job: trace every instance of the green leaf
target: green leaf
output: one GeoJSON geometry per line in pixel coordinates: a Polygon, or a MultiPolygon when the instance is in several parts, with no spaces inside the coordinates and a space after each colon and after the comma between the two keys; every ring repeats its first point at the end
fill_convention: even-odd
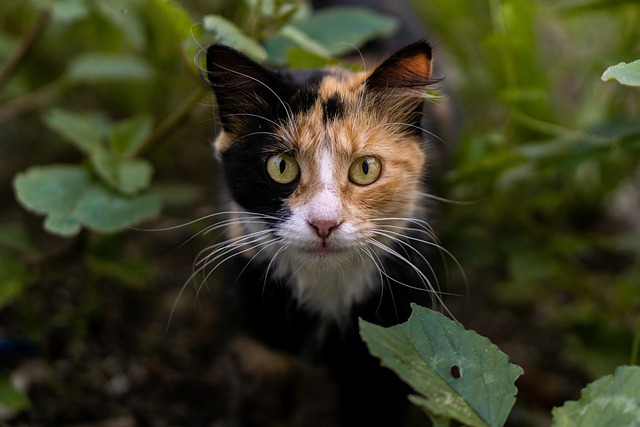
{"type": "Polygon", "coordinates": [[[148,115],[139,115],[120,122],[115,125],[112,130],[110,136],[111,147],[113,152],[120,156],[128,158],[132,157],[145,142],[150,135],[153,129],[153,118],[148,115]]]}
{"type": "Polygon", "coordinates": [[[629,63],[622,62],[616,65],[608,67],[601,76],[602,81],[616,80],[623,85],[634,86],[640,86],[640,59],[629,63]]]}
{"type": "Polygon", "coordinates": [[[623,426],[636,427],[640,426],[640,366],[622,366],[617,368],[614,374],[605,376],[590,384],[581,391],[581,398],[577,401],[566,402],[562,407],[553,408],[553,427],[571,427],[575,426],[586,427],[613,426],[623,426]]]}
{"type": "Polygon", "coordinates": [[[322,10],[302,20],[295,22],[294,26],[301,30],[311,39],[316,41],[327,49],[330,54],[336,56],[349,52],[371,40],[392,33],[398,25],[394,19],[363,8],[353,7],[336,7],[322,10]]]}
{"type": "Polygon", "coordinates": [[[149,193],[128,197],[117,193],[92,180],[89,171],[82,167],[71,165],[51,165],[49,166],[35,166],[15,176],[13,184],[18,201],[27,209],[36,213],[46,215],[44,226],[49,232],[67,237],[77,234],[83,225],[92,230],[102,232],[115,232],[126,228],[138,222],[157,216],[161,207],[161,200],[157,195],[149,193]]]}
{"type": "Polygon", "coordinates": [[[201,27],[197,25],[194,25],[195,23],[179,3],[171,0],[155,0],[154,2],[165,14],[178,34],[183,39],[190,39],[193,37],[199,37],[201,32],[201,27]]]}
{"type": "Polygon", "coordinates": [[[137,81],[146,80],[152,77],[154,73],[152,66],[142,58],[138,56],[123,54],[110,54],[89,53],[78,56],[71,61],[67,70],[67,78],[74,83],[98,83],[118,81],[137,81]]]}
{"type": "Polygon", "coordinates": [[[318,42],[314,40],[302,30],[291,25],[286,25],[280,30],[280,35],[292,42],[303,49],[313,54],[324,57],[331,57],[331,52],[318,42]]]}
{"type": "Polygon", "coordinates": [[[95,231],[111,233],[123,230],[141,221],[156,217],[159,213],[161,208],[160,198],[153,194],[141,194],[134,197],[125,197],[101,186],[93,185],[83,194],[76,207],[77,215],[85,226],[95,231]]]}
{"type": "Polygon", "coordinates": [[[234,24],[230,21],[218,15],[208,15],[204,17],[203,24],[205,30],[212,32],[216,35],[218,42],[222,43],[245,53],[258,61],[263,61],[267,59],[267,52],[261,45],[246,35],[234,24]]]}
{"type": "Polygon", "coordinates": [[[337,65],[341,62],[336,59],[312,53],[306,50],[298,48],[293,48],[288,50],[287,55],[287,63],[290,68],[299,69],[311,69],[320,68],[332,65],[337,65]]]}
{"type": "Polygon", "coordinates": [[[124,34],[128,42],[137,51],[141,51],[146,46],[146,29],[136,9],[132,7],[132,2],[129,0],[93,0],[93,3],[99,12],[124,34]]]}
{"type": "Polygon", "coordinates": [[[36,213],[48,215],[44,226],[50,232],[64,236],[69,236],[79,233],[82,224],[73,211],[82,196],[91,186],[90,178],[87,170],[79,166],[61,165],[54,165],[50,166],[35,166],[22,173],[17,174],[13,183],[18,201],[27,209],[36,213]]]}
{"type": "Polygon", "coordinates": [[[91,163],[98,176],[109,186],[126,195],[133,195],[146,188],[150,185],[153,172],[151,164],[145,160],[133,159],[121,159],[104,150],[97,150],[91,157],[91,163]]]}
{"type": "Polygon", "coordinates": [[[0,413],[16,414],[21,411],[29,408],[31,404],[27,396],[13,386],[8,378],[0,378],[0,413]]]}
{"type": "Polygon", "coordinates": [[[69,141],[84,153],[89,154],[102,146],[102,141],[106,136],[111,125],[107,117],[99,112],[73,112],[61,109],[51,109],[45,114],[44,119],[45,124],[52,130],[69,141]]]}
{"type": "Polygon", "coordinates": [[[487,339],[434,311],[414,305],[412,315],[406,323],[389,328],[385,328],[360,320],[361,336],[367,343],[372,354],[380,358],[383,365],[393,370],[420,395],[410,396],[410,400],[432,416],[450,418],[469,426],[503,426],[515,400],[516,389],[514,382],[522,373],[522,369],[510,363],[508,357],[487,339]]]}

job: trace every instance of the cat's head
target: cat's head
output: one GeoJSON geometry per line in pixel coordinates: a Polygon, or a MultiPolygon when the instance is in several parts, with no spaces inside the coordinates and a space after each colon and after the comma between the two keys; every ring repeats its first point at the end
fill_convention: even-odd
{"type": "Polygon", "coordinates": [[[431,49],[427,42],[421,41],[400,49],[371,71],[352,72],[337,68],[308,71],[273,70],[260,65],[238,51],[222,45],[208,47],[206,59],[206,81],[216,96],[222,129],[215,143],[216,150],[222,160],[225,177],[236,209],[247,213],[239,234],[263,236],[264,246],[255,246],[269,257],[276,257],[275,265],[292,274],[298,268],[312,266],[318,274],[361,261],[365,264],[375,263],[419,209],[426,160],[421,124],[424,93],[431,80],[431,49]]]}

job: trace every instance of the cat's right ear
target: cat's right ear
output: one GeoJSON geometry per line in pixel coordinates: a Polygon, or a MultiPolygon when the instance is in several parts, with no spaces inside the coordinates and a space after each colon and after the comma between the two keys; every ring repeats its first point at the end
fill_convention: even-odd
{"type": "Polygon", "coordinates": [[[279,84],[279,80],[275,73],[251,59],[246,55],[225,45],[213,44],[206,49],[206,67],[205,82],[208,88],[215,93],[221,122],[227,131],[231,130],[238,121],[239,114],[252,112],[262,105],[268,105],[278,98],[277,92],[279,84]]]}

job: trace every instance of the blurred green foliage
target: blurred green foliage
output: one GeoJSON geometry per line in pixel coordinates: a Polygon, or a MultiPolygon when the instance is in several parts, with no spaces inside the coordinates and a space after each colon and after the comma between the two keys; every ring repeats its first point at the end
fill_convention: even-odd
{"type": "Polygon", "coordinates": [[[461,110],[461,137],[454,155],[456,161],[446,179],[446,196],[454,200],[475,201],[470,205],[452,205],[444,216],[444,240],[470,276],[470,295],[478,287],[486,286],[503,303],[532,309],[566,331],[565,354],[596,377],[611,370],[618,364],[629,361],[633,333],[640,306],[640,225],[638,218],[640,141],[640,91],[599,79],[611,64],[636,60],[640,55],[640,4],[629,1],[563,1],[491,0],[484,2],[456,0],[445,2],[415,2],[445,55],[443,68],[461,110]]]}

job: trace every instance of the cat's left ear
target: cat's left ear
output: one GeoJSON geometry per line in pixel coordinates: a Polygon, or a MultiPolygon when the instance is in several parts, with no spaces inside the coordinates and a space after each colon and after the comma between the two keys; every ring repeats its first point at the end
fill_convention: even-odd
{"type": "Polygon", "coordinates": [[[371,72],[365,81],[365,90],[370,93],[381,95],[385,98],[399,96],[405,99],[413,99],[417,102],[424,100],[424,94],[428,86],[434,82],[432,78],[432,49],[427,41],[421,40],[397,51],[371,72]]]}

